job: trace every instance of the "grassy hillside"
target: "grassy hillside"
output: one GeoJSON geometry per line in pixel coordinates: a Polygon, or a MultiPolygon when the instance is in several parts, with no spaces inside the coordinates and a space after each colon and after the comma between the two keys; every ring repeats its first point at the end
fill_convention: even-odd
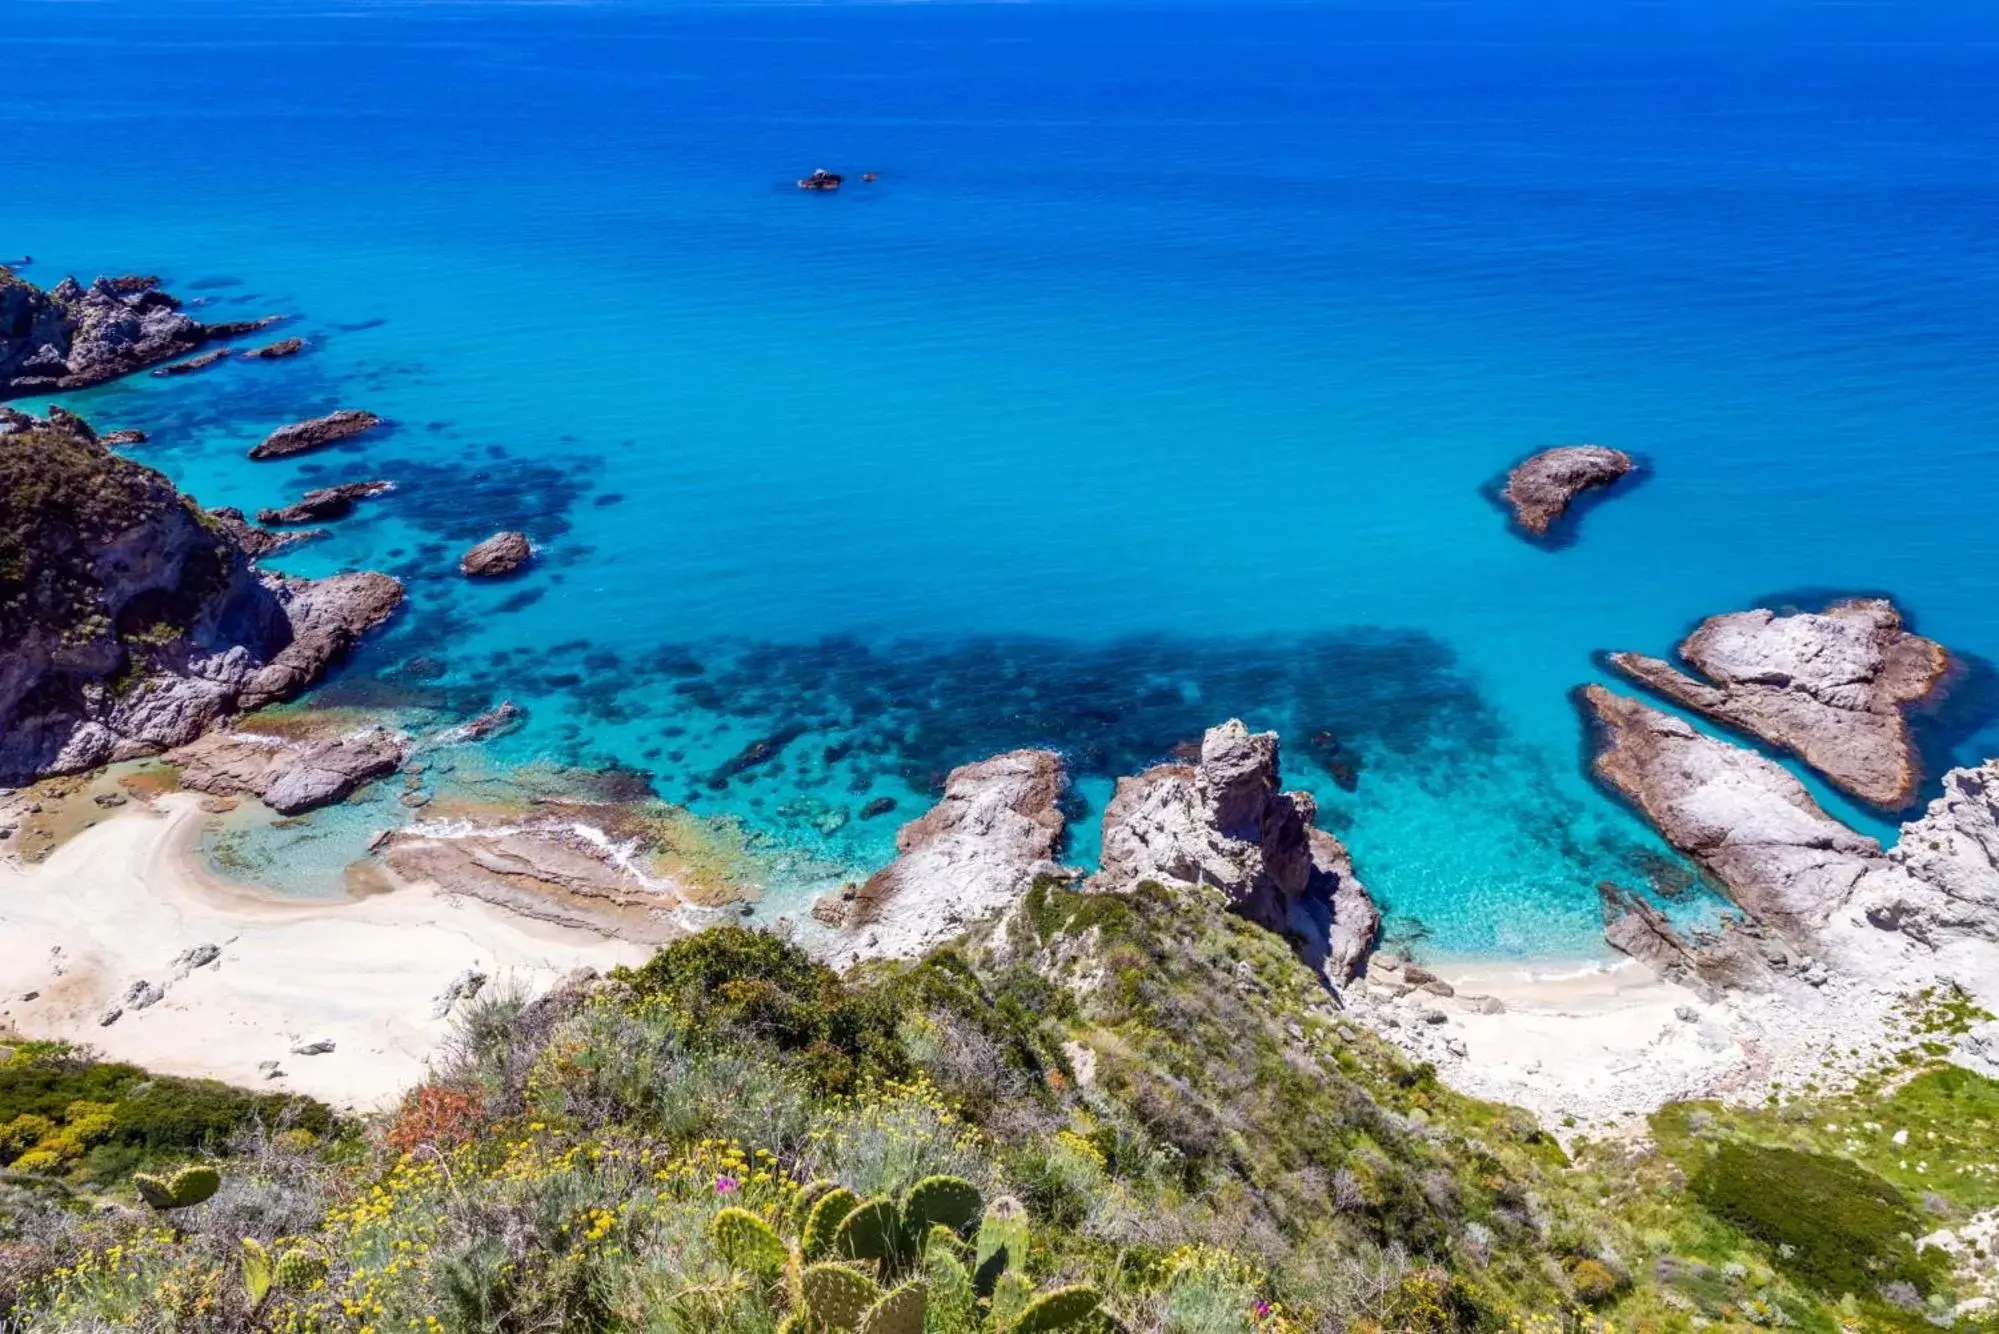
{"type": "MultiPolygon", "coordinates": [[[[1959,1071],[1907,1069],[1847,1099],[1753,1110],[1669,1107],[1644,1150],[1581,1146],[1573,1160],[1524,1113],[1459,1097],[1352,1023],[1278,940],[1197,895],[1145,886],[1127,898],[1038,889],[1009,921],[915,965],[877,965],[843,978],[770,936],[723,928],[675,945],[631,973],[543,998],[489,996],[470,1014],[436,1077],[377,1124],[293,1123],[261,1105],[172,1159],[221,1167],[213,1197],[172,1208],[172,1175],[118,1176],[161,1159],[13,1158],[0,1199],[0,1302],[33,1329],[773,1331],[1115,1329],[1210,1334],[1319,1330],[1919,1328],[1972,1289],[1912,1238],[1999,1202],[1999,1087],[1959,1071]]],[[[0,1069],[0,1106],[31,1085],[45,1110],[103,1069],[24,1050],[0,1069]]]]}

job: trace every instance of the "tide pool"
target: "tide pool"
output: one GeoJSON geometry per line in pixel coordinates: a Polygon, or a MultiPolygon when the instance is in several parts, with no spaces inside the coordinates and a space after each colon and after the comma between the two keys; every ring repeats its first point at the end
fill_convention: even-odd
{"type": "MultiPolygon", "coordinates": [[[[382,476],[400,488],[275,564],[302,574],[377,567],[409,581],[409,610],[318,698],[463,717],[508,697],[531,715],[494,759],[645,769],[663,798],[741,820],[796,870],[770,888],[774,913],[848,869],[879,864],[951,766],[1022,745],[1061,748],[1078,781],[1074,856],[1088,863],[1109,786],[1232,714],[1284,732],[1287,777],[1311,789],[1397,925],[1438,952],[1565,956],[1597,951],[1597,882],[1645,883],[1660,843],[1584,778],[1572,689],[1604,648],[1662,653],[1705,614],[1880,589],[1961,654],[1999,656],[1999,244],[1999,151],[1986,128],[1999,90],[1999,15],[1970,4],[1316,4],[270,4],[105,2],[0,7],[12,71],[0,98],[0,255],[34,254],[27,276],[157,271],[212,319],[292,312],[308,356],[65,396],[101,428],[147,428],[140,457],[211,505],[278,505],[312,485],[382,476]],[[1585,518],[1574,546],[1551,553],[1514,538],[1480,488],[1533,448],[1589,439],[1638,453],[1650,475],[1585,518]],[[395,428],[303,459],[252,465],[243,452],[275,426],[340,406],[373,409],[395,428]],[[478,587],[455,575],[457,552],[502,526],[527,530],[542,558],[523,580],[478,587]],[[790,183],[816,166],[882,178],[813,197],[790,183]],[[727,772],[755,740],[783,741],[772,761],[727,772]]],[[[293,872],[324,877],[394,802],[324,816],[293,872]]],[[[1971,695],[1936,738],[1939,761],[1999,753],[1971,695]]],[[[286,874],[288,843],[267,833],[241,838],[255,874],[286,874]]],[[[1891,828],[1817,789],[1832,809],[1875,833],[1891,828]]]]}

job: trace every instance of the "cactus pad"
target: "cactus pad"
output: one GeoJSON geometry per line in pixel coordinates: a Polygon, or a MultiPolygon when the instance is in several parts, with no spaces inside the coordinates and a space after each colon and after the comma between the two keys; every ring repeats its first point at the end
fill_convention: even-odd
{"type": "Polygon", "coordinates": [[[790,1220],[791,1229],[795,1233],[803,1234],[812,1209],[821,1198],[839,1188],[836,1182],[821,1177],[811,1181],[800,1189],[793,1203],[790,1220]]]}
{"type": "Polygon", "coordinates": [[[870,1259],[889,1264],[896,1260],[900,1247],[901,1214],[894,1202],[886,1197],[877,1197],[860,1205],[846,1216],[835,1233],[833,1245],[835,1254],[852,1259],[870,1259]]]}
{"type": "Polygon", "coordinates": [[[220,1173],[214,1168],[205,1166],[186,1166],[169,1175],[134,1174],[134,1184],[143,1200],[157,1211],[192,1207],[206,1201],[216,1193],[221,1183],[220,1173]]]}
{"type": "Polygon", "coordinates": [[[845,1219],[860,1203],[858,1195],[843,1187],[836,1187],[821,1194],[810,1209],[800,1236],[800,1248],[806,1259],[818,1259],[830,1248],[836,1231],[845,1219]]]}
{"type": "Polygon", "coordinates": [[[926,1178],[912,1186],[905,1197],[903,1211],[912,1228],[922,1231],[933,1225],[941,1225],[955,1232],[963,1232],[979,1219],[984,1207],[983,1194],[972,1183],[956,1176],[938,1175],[926,1178]]]}
{"type": "Polygon", "coordinates": [[[1082,1321],[1095,1312],[1101,1301],[1101,1296],[1097,1289],[1088,1285],[1075,1285],[1050,1291],[1029,1302],[1009,1328],[1012,1334],[1039,1334],[1062,1329],[1082,1321]]]}
{"type": "Polygon", "coordinates": [[[881,1298],[864,1316],[859,1327],[859,1334],[923,1334],[927,1310],[927,1290],[921,1282],[914,1281],[902,1285],[881,1298]]]}
{"type": "Polygon", "coordinates": [[[711,1223],[711,1232],[724,1256],[732,1265],[760,1274],[774,1273],[783,1267],[788,1250],[775,1230],[759,1216],[739,1207],[730,1206],[718,1211],[711,1223]]]}
{"type": "Polygon", "coordinates": [[[853,1268],[835,1263],[821,1263],[806,1269],[801,1277],[801,1288],[809,1324],[816,1328],[845,1331],[856,1330],[862,1317],[883,1296],[879,1286],[853,1268]]]}
{"type": "Polygon", "coordinates": [[[326,1257],[307,1249],[296,1247],[283,1252],[277,1260],[273,1272],[275,1286],[282,1290],[293,1291],[305,1291],[326,1277],[329,1267],[326,1257]]]}

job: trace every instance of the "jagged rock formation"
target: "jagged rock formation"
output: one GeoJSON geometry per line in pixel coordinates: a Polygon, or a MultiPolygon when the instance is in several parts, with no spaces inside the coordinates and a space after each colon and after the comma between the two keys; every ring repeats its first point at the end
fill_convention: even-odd
{"type": "Polygon", "coordinates": [[[368,783],[394,772],[406,761],[411,749],[410,737],[377,726],[344,736],[298,738],[242,730],[216,731],[166,753],[165,761],[180,766],[182,786],[219,796],[254,795],[282,814],[296,814],[336,802],[368,783]]]}
{"type": "Polygon", "coordinates": [[[1726,989],[1759,990],[1769,987],[1773,963],[1789,961],[1789,954],[1780,943],[1768,938],[1757,925],[1729,916],[1717,931],[1696,929],[1683,935],[1641,895],[1624,893],[1611,885],[1598,886],[1606,914],[1605,940],[1617,950],[1647,965],[1656,975],[1684,986],[1710,1000],[1726,989]]]}
{"type": "Polygon", "coordinates": [[[381,419],[371,412],[343,409],[322,417],[288,425],[273,432],[249,452],[250,459],[260,461],[293,456],[322,448],[373,430],[381,424],[381,419]]]}
{"type": "Polygon", "coordinates": [[[1609,662],[1624,674],[1684,706],[1799,756],[1844,791],[1878,806],[1896,810],[1911,802],[1921,778],[1920,762],[1905,716],[1906,709],[1936,696],[1950,671],[1950,657],[1940,644],[1905,631],[1895,606],[1884,599],[1840,601],[1822,613],[1777,614],[1763,609],[1709,618],[1679,646],[1678,654],[1708,679],[1696,680],[1660,660],[1631,653],[1610,654],[1609,662]]]}
{"type": "Polygon", "coordinates": [[[1093,887],[1113,891],[1149,878],[1204,884],[1224,891],[1239,914],[1296,941],[1307,961],[1341,982],[1349,979],[1372,946],[1381,918],[1341,843],[1314,825],[1317,805],[1309,793],[1279,791],[1279,747],[1276,733],[1251,734],[1240,720],[1230,720],[1204,735],[1198,765],[1164,765],[1120,782],[1105,812],[1101,868],[1093,887]]]}
{"type": "Polygon", "coordinates": [[[251,350],[243,354],[246,359],[265,360],[284,359],[298,354],[304,349],[305,343],[302,338],[293,336],[251,350]]]}
{"type": "MultiPolygon", "coordinates": [[[[1942,794],[1919,819],[1906,823],[1889,851],[1828,816],[1786,770],[1754,752],[1702,735],[1684,721],[1592,685],[1580,695],[1597,728],[1596,775],[1638,806],[1671,844],[1709,870],[1755,926],[1780,936],[1801,957],[1825,943],[1825,929],[1832,920],[1863,921],[1932,946],[1965,937],[1999,941],[1999,760],[1949,773],[1942,794]]],[[[1645,958],[1664,923],[1622,920],[1612,923],[1612,943],[1645,958]]]]}
{"type": "Polygon", "coordinates": [[[1584,491],[1610,486],[1631,471],[1635,462],[1621,451],[1594,445],[1555,447],[1532,455],[1511,469],[1501,494],[1521,530],[1540,538],[1565,514],[1573,500],[1584,491]]]}
{"type": "Polygon", "coordinates": [[[1869,868],[1881,863],[1880,846],[1828,816],[1788,771],[1758,754],[1703,735],[1682,720],[1594,685],[1583,688],[1580,700],[1596,726],[1595,775],[1633,803],[1673,845],[1709,871],[1751,918],[1796,944],[1806,945],[1869,868]]]}
{"type": "Polygon", "coordinates": [[[358,500],[372,498],[393,490],[395,484],[384,479],[338,485],[309,491],[297,502],[288,506],[259,510],[256,521],[263,525],[286,526],[337,520],[351,515],[358,500]]]}
{"type": "Polygon", "coordinates": [[[813,915],[845,933],[836,951],[909,957],[962,931],[971,922],[1004,911],[1020,899],[1039,876],[1072,876],[1055,861],[1067,823],[1058,805],[1069,784],[1059,755],[1046,751],[1021,749],[951,771],[941,800],[925,814],[898,830],[898,858],[845,897],[822,899],[813,915]]]}
{"type": "Polygon", "coordinates": [[[254,560],[310,539],[326,535],[323,529],[282,533],[273,532],[250,523],[241,510],[233,507],[224,507],[209,511],[209,516],[254,560]]]}
{"type": "Polygon", "coordinates": [[[1972,936],[1999,942],[1999,760],[1989,760],[1979,766],[1952,770],[1943,779],[1943,791],[1920,817],[1903,825],[1898,841],[1887,857],[1896,874],[1867,876],[1858,887],[1852,901],[1877,927],[1895,929],[1932,945],[1949,936],[1972,936]]]}
{"type": "Polygon", "coordinates": [[[259,573],[229,524],[207,514],[156,472],[109,452],[80,419],[57,410],[46,421],[0,409],[0,784],[19,784],[47,774],[73,772],[186,744],[223,718],[299,693],[367,631],[385,620],[402,598],[399,582],[365,571],[312,582],[259,573]]]}
{"type": "Polygon", "coordinates": [[[510,575],[524,566],[532,557],[533,549],[526,535],[515,530],[496,534],[472,547],[461,556],[459,566],[461,574],[471,577],[489,578],[510,575]]]}
{"type": "Polygon", "coordinates": [[[224,326],[207,326],[182,311],[179,300],[160,290],[155,277],[99,278],[86,289],[72,277],[46,291],[0,267],[0,398],[78,389],[93,386],[182,355],[219,336],[224,326]]]}

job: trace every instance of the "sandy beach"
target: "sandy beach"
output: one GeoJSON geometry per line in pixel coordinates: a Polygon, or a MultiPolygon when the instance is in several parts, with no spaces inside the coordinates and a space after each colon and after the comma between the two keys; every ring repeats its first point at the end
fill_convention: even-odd
{"type": "Polygon", "coordinates": [[[652,949],[579,929],[530,920],[487,904],[414,885],[355,900],[294,900],[228,885],[201,874],[190,845],[203,817],[193,794],[175,794],[146,806],[135,803],[65,842],[39,865],[0,860],[0,1021],[28,1037],[67,1039],[163,1073],[211,1077],[250,1087],[295,1090],[350,1109],[379,1108],[421,1078],[449,1024],[438,999],[468,969],[487,975],[490,985],[543,989],[572,969],[640,962],[652,949]],[[122,1002],[129,989],[142,981],[163,989],[162,999],[142,1008],[122,1002]],[[185,951],[210,944],[221,951],[213,963],[190,969],[173,963],[185,951]],[[331,1051],[294,1055],[294,1048],[329,1042],[331,1051]],[[121,1006],[124,1012],[108,1025],[101,1018],[121,1006]],[[281,1073],[272,1077],[259,1064],[272,1061],[281,1073]]]}

